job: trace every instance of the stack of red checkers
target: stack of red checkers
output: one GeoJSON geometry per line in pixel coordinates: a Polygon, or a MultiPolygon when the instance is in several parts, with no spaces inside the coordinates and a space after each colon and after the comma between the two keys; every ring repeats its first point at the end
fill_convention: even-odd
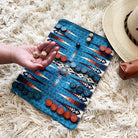
{"type": "Polygon", "coordinates": [[[59,106],[55,103],[53,103],[52,99],[48,99],[46,102],[46,106],[50,107],[52,111],[56,111],[58,107],[59,106]]]}
{"type": "Polygon", "coordinates": [[[59,60],[60,58],[62,62],[65,63],[67,62],[67,58],[64,54],[62,57],[60,53],[57,53],[55,57],[55,58],[59,60]]]}
{"type": "Polygon", "coordinates": [[[49,107],[50,107],[51,111],[57,111],[57,114],[62,115],[63,115],[65,119],[69,119],[74,123],[76,123],[78,120],[78,118],[76,114],[72,114],[72,116],[70,111],[65,111],[64,113],[64,108],[62,107],[57,107],[59,106],[55,103],[53,103],[52,99],[48,99],[47,101],[46,99],[46,106],[49,107]]]}
{"type": "Polygon", "coordinates": [[[100,46],[100,48],[99,48],[101,52],[105,52],[107,54],[111,54],[112,51],[111,48],[107,48],[104,46],[100,46]]]}

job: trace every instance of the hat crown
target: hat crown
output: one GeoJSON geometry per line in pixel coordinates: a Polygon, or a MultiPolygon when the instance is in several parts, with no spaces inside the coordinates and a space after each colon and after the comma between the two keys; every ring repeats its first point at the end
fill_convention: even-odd
{"type": "Polygon", "coordinates": [[[138,41],[138,5],[129,16],[128,19],[127,23],[128,27],[128,29],[133,38],[137,41],[138,41]]]}

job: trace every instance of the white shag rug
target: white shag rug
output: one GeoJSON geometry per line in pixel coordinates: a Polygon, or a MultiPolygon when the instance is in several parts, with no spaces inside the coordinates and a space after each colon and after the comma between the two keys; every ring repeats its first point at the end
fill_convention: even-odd
{"type": "MultiPolygon", "coordinates": [[[[0,65],[0,138],[48,138],[92,138],[90,137],[99,138],[112,138],[116,137],[129,138],[134,138],[138,137],[138,94],[138,79],[132,79],[124,81],[119,78],[118,73],[118,67],[121,60],[116,53],[113,59],[101,80],[93,96],[76,129],[72,131],[66,128],[52,118],[36,109],[24,100],[11,92],[11,85],[23,68],[16,64],[0,65]]],[[[34,45],[38,45],[46,40],[48,35],[58,20],[63,18],[71,21],[100,35],[104,36],[102,25],[102,18],[106,8],[113,0],[44,0],[0,0],[0,43],[6,43],[12,46],[25,44],[34,45]]]]}

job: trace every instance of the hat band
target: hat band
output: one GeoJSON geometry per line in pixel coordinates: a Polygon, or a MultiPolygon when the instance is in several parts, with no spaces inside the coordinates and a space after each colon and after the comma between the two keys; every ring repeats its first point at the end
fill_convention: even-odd
{"type": "MultiPolygon", "coordinates": [[[[125,30],[128,36],[133,42],[134,44],[138,46],[138,41],[133,37],[129,31],[127,24],[127,22],[129,15],[133,12],[131,11],[126,17],[124,21],[124,24],[125,30]]],[[[137,30],[137,29],[136,28],[136,30],[137,30]]]]}

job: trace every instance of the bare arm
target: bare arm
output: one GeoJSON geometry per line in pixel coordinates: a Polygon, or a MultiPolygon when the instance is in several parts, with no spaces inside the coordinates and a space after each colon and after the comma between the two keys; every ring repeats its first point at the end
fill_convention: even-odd
{"type": "Polygon", "coordinates": [[[59,46],[55,47],[55,42],[48,42],[48,41],[38,46],[31,46],[27,45],[15,47],[16,46],[10,46],[2,44],[0,44],[0,64],[3,64],[16,63],[32,71],[39,69],[43,69],[50,64],[53,60],[56,54],[59,49],[59,46]],[[46,51],[48,55],[44,59],[40,57],[36,59],[33,57],[33,53],[34,51],[38,51],[40,54],[42,51],[46,51]]]}
{"type": "Polygon", "coordinates": [[[12,56],[17,47],[14,47],[3,44],[0,44],[0,64],[6,64],[14,62],[12,60],[12,56]]]}

